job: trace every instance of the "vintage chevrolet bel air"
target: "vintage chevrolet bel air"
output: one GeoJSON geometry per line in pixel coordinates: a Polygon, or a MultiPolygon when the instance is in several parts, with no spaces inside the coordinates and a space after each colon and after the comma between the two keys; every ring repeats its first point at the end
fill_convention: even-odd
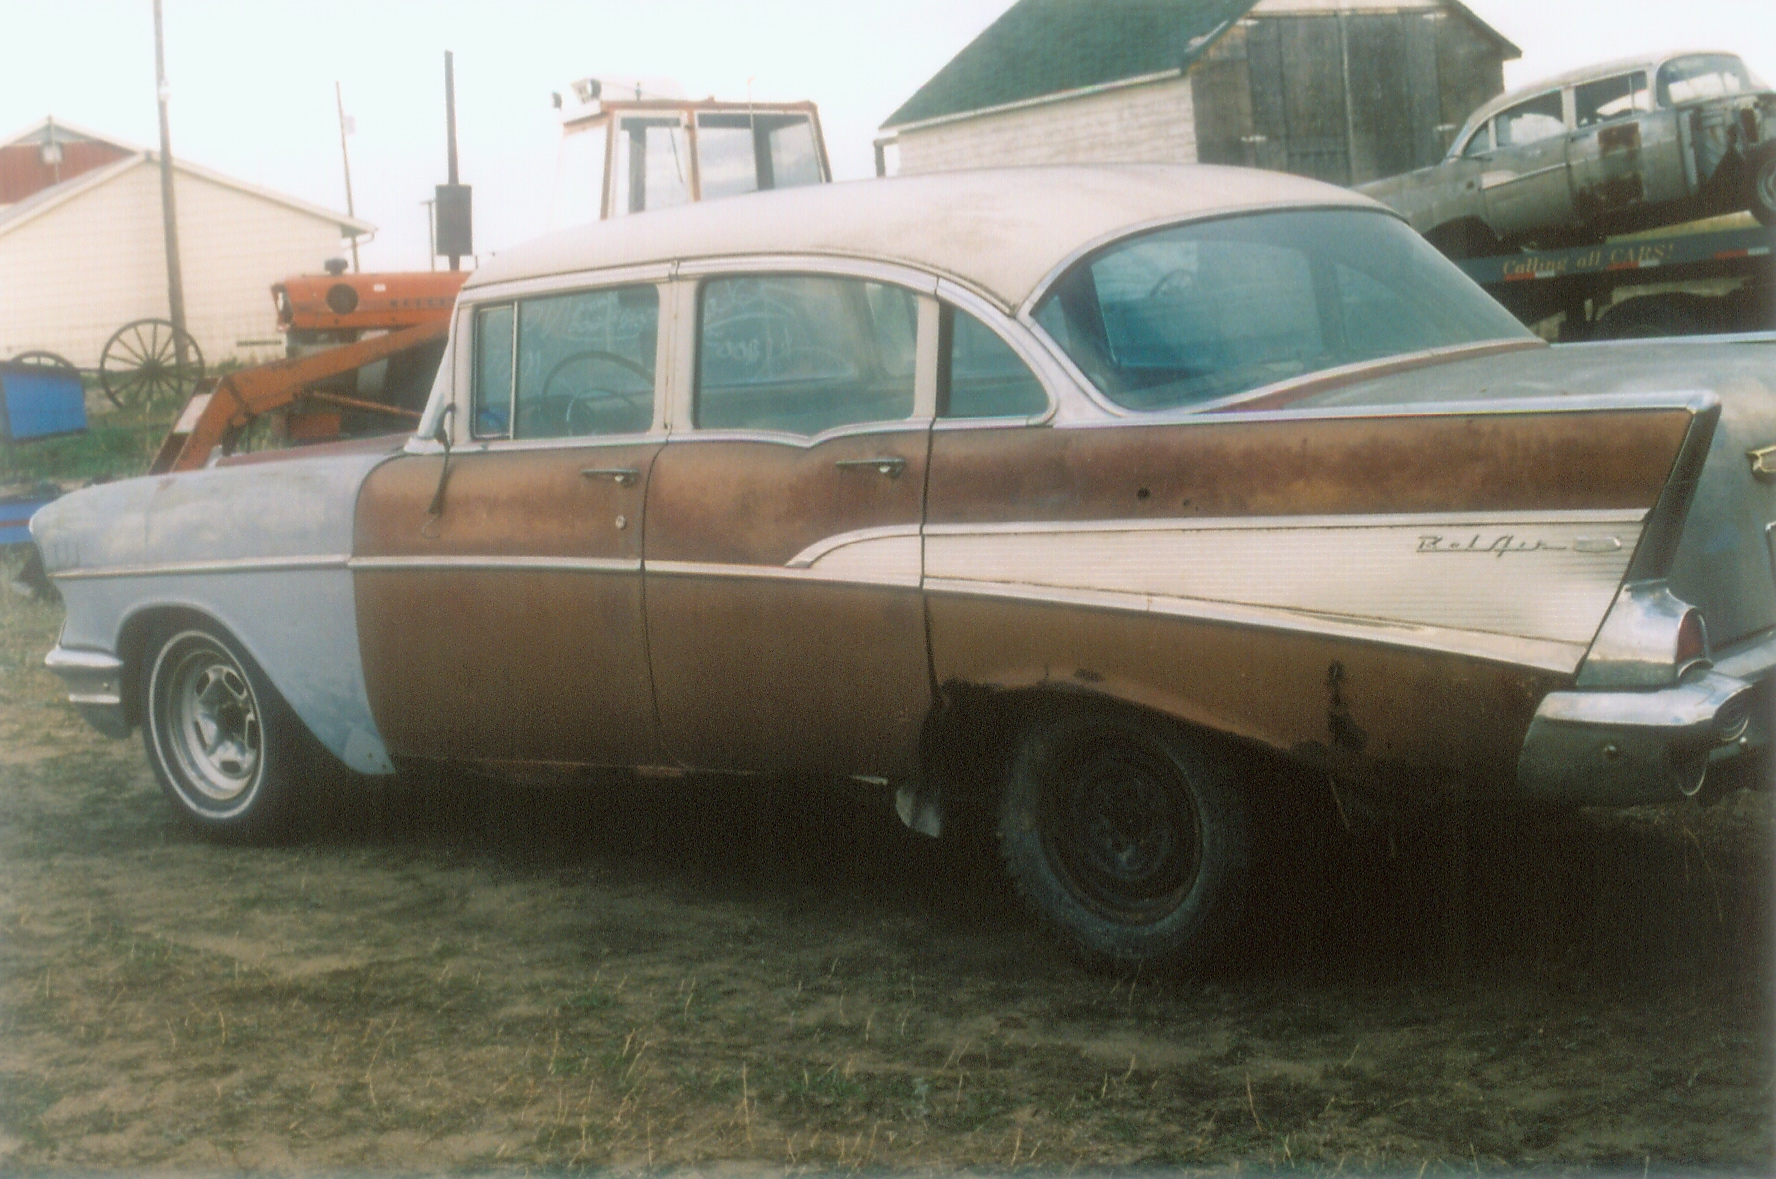
{"type": "Polygon", "coordinates": [[[767,193],[572,230],[494,258],[467,281],[426,416],[414,437],[220,458],[205,470],[92,487],[41,510],[33,533],[68,605],[67,626],[49,659],[81,711],[108,735],[142,729],[148,757],[175,809],[213,838],[268,838],[324,758],[371,776],[439,760],[517,769],[590,766],[682,773],[815,775],[893,789],[905,822],[929,835],[973,817],[994,823],[1008,873],[1062,940],[1093,960],[1122,965],[1201,959],[1243,911],[1257,793],[1273,763],[1383,802],[1448,787],[1588,805],[1683,799],[1718,762],[1765,751],[1776,629],[1770,526],[1776,511],[1776,347],[1756,342],[1547,348],[1389,211],[1346,190],[1256,170],[1132,166],[965,172],[767,193]]]}
{"type": "Polygon", "coordinates": [[[1457,134],[1446,159],[1430,167],[1363,185],[1360,190],[1396,209],[1446,253],[1459,257],[1508,252],[1527,242],[1546,248],[1746,209],[1766,225],[1776,225],[1776,94],[1753,76],[1738,56],[1717,51],[1620,60],[1578,70],[1493,99],[1475,112],[1457,134]]]}

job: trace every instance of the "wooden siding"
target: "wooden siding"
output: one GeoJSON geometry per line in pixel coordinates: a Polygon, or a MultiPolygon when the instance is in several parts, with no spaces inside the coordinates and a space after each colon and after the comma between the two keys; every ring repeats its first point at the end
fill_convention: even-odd
{"type": "MultiPolygon", "coordinates": [[[[104,343],[117,328],[136,318],[168,316],[158,169],[146,159],[137,166],[0,235],[0,358],[28,349],[49,348],[84,366],[96,366],[104,343]]],[[[234,355],[242,360],[267,359],[283,353],[268,287],[288,275],[318,272],[326,258],[340,254],[340,229],[335,222],[181,171],[175,180],[188,325],[210,365],[234,355]]]]}
{"type": "Polygon", "coordinates": [[[1340,184],[1356,184],[1437,163],[1468,113],[1504,88],[1499,45],[1437,0],[1407,0],[1370,6],[1343,0],[1264,0],[1191,69],[1196,88],[1196,129],[1202,161],[1250,165],[1300,174],[1340,184]]]}
{"type": "Polygon", "coordinates": [[[1140,85],[1119,88],[903,131],[898,139],[901,174],[944,171],[973,167],[1068,163],[1196,163],[1196,127],[1190,78],[1174,77],[1140,85]]]}

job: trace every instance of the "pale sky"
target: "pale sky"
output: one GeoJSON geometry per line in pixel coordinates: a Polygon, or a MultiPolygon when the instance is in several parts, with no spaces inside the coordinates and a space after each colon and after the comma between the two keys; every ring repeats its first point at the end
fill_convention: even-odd
{"type": "MultiPolygon", "coordinates": [[[[549,93],[589,73],[672,77],[693,97],[817,101],[837,179],[873,175],[872,139],[880,122],[1010,4],[1010,0],[539,0],[164,0],[174,156],[342,212],[345,206],[334,98],[336,80],[357,128],[350,140],[356,213],[380,230],[363,252],[365,269],[424,269],[428,263],[425,201],[446,175],[442,52],[454,50],[462,180],[474,186],[476,247],[486,254],[549,229],[560,136],[549,93]]],[[[0,135],[11,135],[50,114],[97,133],[150,147],[157,145],[151,0],[0,0],[7,63],[0,70],[0,135]]],[[[1722,48],[1739,52],[1766,81],[1776,80],[1776,0],[1467,0],[1472,9],[1525,51],[1505,69],[1510,88],[1589,62],[1668,48],[1722,48]]]]}

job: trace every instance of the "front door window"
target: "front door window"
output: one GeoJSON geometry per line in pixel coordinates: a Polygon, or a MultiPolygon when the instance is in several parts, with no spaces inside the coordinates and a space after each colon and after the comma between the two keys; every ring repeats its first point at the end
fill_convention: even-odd
{"type": "Polygon", "coordinates": [[[1561,94],[1557,91],[1517,105],[1502,113],[1495,120],[1499,147],[1522,147],[1561,135],[1565,129],[1562,111],[1561,94]]]}

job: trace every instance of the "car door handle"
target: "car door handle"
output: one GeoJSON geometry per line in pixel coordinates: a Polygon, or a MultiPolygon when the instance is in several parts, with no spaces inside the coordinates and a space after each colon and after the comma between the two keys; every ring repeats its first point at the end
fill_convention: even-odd
{"type": "Polygon", "coordinates": [[[874,469],[879,473],[890,478],[898,478],[906,466],[906,459],[895,456],[886,456],[866,459],[848,459],[836,461],[835,466],[841,470],[854,469],[874,469]]]}
{"type": "Polygon", "coordinates": [[[583,468],[580,472],[581,476],[588,479],[605,478],[610,478],[619,486],[627,487],[638,481],[639,471],[633,468],[583,468]]]}

